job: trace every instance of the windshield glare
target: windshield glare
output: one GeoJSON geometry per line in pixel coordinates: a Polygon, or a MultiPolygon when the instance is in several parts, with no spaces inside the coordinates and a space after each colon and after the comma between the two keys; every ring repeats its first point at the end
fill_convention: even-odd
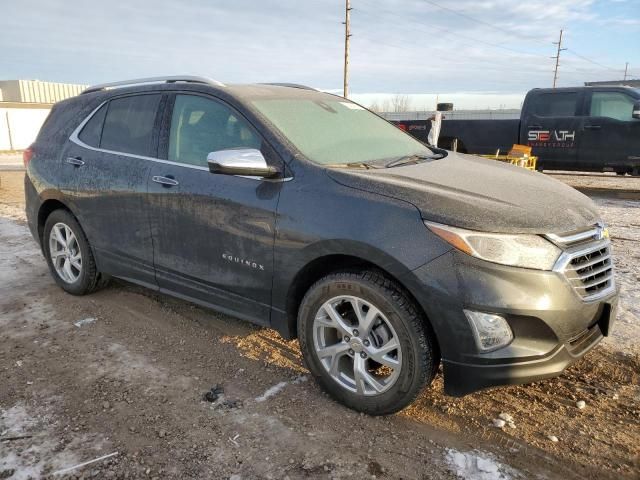
{"type": "Polygon", "coordinates": [[[359,163],[368,163],[413,155],[432,155],[431,151],[424,145],[394,126],[360,106],[344,99],[330,96],[321,96],[316,94],[312,97],[264,99],[255,100],[251,103],[260,112],[304,155],[313,162],[325,165],[359,163]]]}

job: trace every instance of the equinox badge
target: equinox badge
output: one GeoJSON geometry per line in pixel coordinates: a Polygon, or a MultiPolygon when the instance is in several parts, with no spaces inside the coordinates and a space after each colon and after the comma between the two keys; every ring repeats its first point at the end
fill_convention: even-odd
{"type": "Polygon", "coordinates": [[[252,268],[258,270],[264,271],[265,269],[263,265],[248,259],[246,259],[226,253],[222,253],[222,258],[228,261],[244,265],[252,268]]]}

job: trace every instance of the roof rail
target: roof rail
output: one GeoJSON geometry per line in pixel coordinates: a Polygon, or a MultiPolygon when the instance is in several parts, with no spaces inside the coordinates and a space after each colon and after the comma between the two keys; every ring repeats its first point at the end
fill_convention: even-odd
{"type": "Polygon", "coordinates": [[[268,85],[295,88],[307,90],[318,91],[317,89],[304,85],[292,83],[284,83],[276,82],[274,83],[262,83],[262,85],[268,85]]]}
{"type": "Polygon", "coordinates": [[[220,87],[225,86],[223,83],[216,80],[205,77],[184,75],[186,76],[175,76],[153,77],[128,80],[101,84],[92,86],[84,90],[81,94],[83,94],[105,90],[110,88],[114,88],[151,83],[172,83],[181,82],[205,84],[207,85],[220,87]]]}

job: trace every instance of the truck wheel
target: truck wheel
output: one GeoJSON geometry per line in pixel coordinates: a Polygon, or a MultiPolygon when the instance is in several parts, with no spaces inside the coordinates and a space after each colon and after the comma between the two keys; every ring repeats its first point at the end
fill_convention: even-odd
{"type": "Polygon", "coordinates": [[[83,295],[91,292],[105,285],[109,278],[98,272],[93,255],[86,237],[78,222],[68,211],[60,209],[52,212],[48,217],[45,223],[43,237],[43,250],[51,273],[56,283],[67,292],[74,295],[83,295]]]}
{"type": "Polygon", "coordinates": [[[299,339],[306,365],[322,388],[338,401],[353,409],[372,415],[384,415],[397,412],[411,403],[426,384],[431,384],[439,363],[439,355],[434,336],[411,301],[396,284],[375,271],[335,273],[322,278],[309,289],[300,306],[298,318],[299,339]]]}

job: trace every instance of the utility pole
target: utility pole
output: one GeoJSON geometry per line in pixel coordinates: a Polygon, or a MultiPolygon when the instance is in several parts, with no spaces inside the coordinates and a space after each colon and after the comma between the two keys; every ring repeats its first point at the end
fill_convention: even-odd
{"type": "Polygon", "coordinates": [[[350,0],[345,0],[345,22],[343,22],[345,26],[345,40],[344,59],[343,94],[344,98],[348,98],[348,91],[349,69],[349,49],[351,33],[350,32],[350,11],[352,10],[350,0]]]}
{"type": "Polygon", "coordinates": [[[627,62],[626,61],[625,68],[624,79],[622,80],[626,81],[627,79],[628,67],[629,63],[627,62]]]}
{"type": "Polygon", "coordinates": [[[550,58],[552,58],[556,60],[555,65],[553,83],[553,88],[556,88],[557,79],[558,75],[559,61],[561,51],[566,50],[566,48],[561,48],[562,42],[563,30],[561,29],[560,31],[559,40],[558,42],[554,42],[552,43],[557,45],[557,52],[556,56],[550,58]]]}

